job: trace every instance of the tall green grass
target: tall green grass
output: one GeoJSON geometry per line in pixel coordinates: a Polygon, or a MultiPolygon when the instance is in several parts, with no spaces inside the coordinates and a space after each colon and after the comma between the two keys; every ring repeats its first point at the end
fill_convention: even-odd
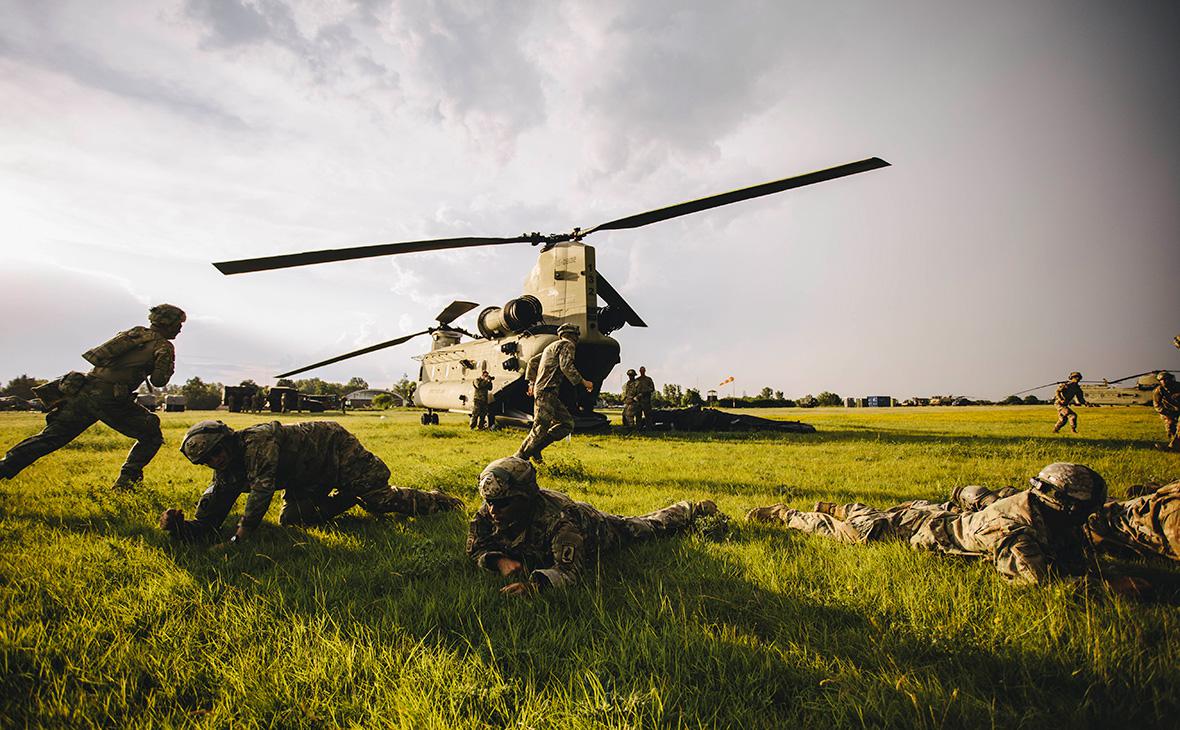
{"type": "MultiPolygon", "coordinates": [[[[129,442],[101,425],[0,487],[0,726],[547,727],[721,726],[941,727],[1174,726],[1180,682],[1180,568],[1151,562],[1107,565],[1153,580],[1157,599],[1149,604],[1070,586],[1010,588],[987,565],[918,553],[897,545],[851,547],[738,520],[727,540],[713,543],[691,536],[631,548],[604,562],[586,586],[525,601],[498,595],[502,579],[472,568],[463,557],[466,515],[380,519],[355,510],[328,527],[304,530],[278,528],[274,511],[255,542],[225,555],[171,544],[154,526],[163,507],[191,508],[211,474],[186,462],[176,449],[185,427],[208,414],[165,414],[166,444],[134,495],[109,491],[129,442]]],[[[541,483],[616,513],[642,513],[681,498],[711,498],[736,518],[755,505],[856,499],[883,505],[914,497],[940,497],[958,484],[1018,485],[1051,460],[1082,461],[1105,475],[1117,495],[1133,482],[1180,477],[1180,457],[1152,449],[1163,430],[1146,408],[1081,411],[1081,435],[1051,435],[1051,407],[782,411],[779,417],[803,418],[819,427],[817,435],[691,434],[577,436],[548,448],[541,483]]],[[[522,432],[469,432],[459,416],[444,415],[440,427],[420,427],[415,412],[352,413],[339,419],[388,463],[398,485],[446,489],[476,508],[475,478],[484,463],[515,451],[522,432]]],[[[0,447],[39,430],[36,415],[2,414],[0,447]]],[[[219,414],[235,427],[264,417],[219,414]]]]}

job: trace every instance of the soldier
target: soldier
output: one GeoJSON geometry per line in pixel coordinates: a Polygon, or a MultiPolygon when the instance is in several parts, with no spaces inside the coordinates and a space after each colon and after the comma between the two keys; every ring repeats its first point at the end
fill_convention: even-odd
{"type": "Polygon", "coordinates": [[[1123,557],[1128,553],[1145,557],[1161,557],[1180,562],[1180,480],[1161,487],[1152,484],[1149,488],[1129,489],[1128,494],[1139,492],[1140,496],[1123,501],[1110,501],[1089,517],[1085,533],[1098,549],[1123,557]]]}
{"type": "Polygon", "coordinates": [[[654,381],[646,373],[646,368],[642,365],[639,369],[639,375],[636,381],[635,391],[637,396],[638,424],[641,429],[651,428],[652,420],[652,397],[655,391],[654,381]]]}
{"type": "Polygon", "coordinates": [[[626,373],[628,377],[628,381],[624,384],[622,392],[623,405],[622,426],[634,428],[637,424],[638,399],[636,391],[637,374],[634,369],[628,369],[626,373]]]}
{"type": "Polygon", "coordinates": [[[574,364],[576,343],[580,336],[580,328],[576,325],[565,323],[557,328],[558,339],[545,347],[541,354],[530,360],[526,372],[528,383],[528,393],[534,397],[535,407],[532,428],[523,441],[516,455],[520,458],[542,462],[541,453],[546,446],[565,437],[573,431],[574,419],[558,395],[562,376],[575,386],[580,384],[590,393],[593,389],[593,383],[582,376],[574,364]]]}
{"type": "Polygon", "coordinates": [[[746,518],[759,521],[783,521],[789,528],[829,536],[851,544],[879,540],[906,540],[912,547],[948,554],[987,557],[1002,576],[1015,583],[1043,583],[1055,573],[1078,574],[1085,571],[1086,542],[1080,531],[1088,516],[1104,503],[1107,491],[1104,479],[1086,466],[1056,462],[1044,468],[1037,477],[1030,479],[1033,488],[993,502],[982,510],[961,514],[933,505],[921,508],[911,506],[883,512],[863,505],[846,505],[841,519],[821,512],[801,512],[778,505],[751,510],[746,518]]]}
{"type": "Polygon", "coordinates": [[[241,493],[249,492],[242,516],[231,542],[236,543],[249,537],[261,524],[276,490],[285,490],[279,521],[282,525],[320,525],[358,504],[370,513],[428,514],[462,508],[462,501],[439,492],[389,487],[390,469],[337,422],[311,421],[290,425],[272,422],[255,425],[237,432],[218,420],[199,422],[189,429],[179,449],[193,463],[214,469],[213,481],[197,503],[195,520],[185,520],[182,509],[168,509],[161,515],[160,526],[175,538],[187,542],[210,542],[218,539],[220,528],[241,493]]]}
{"type": "Polygon", "coordinates": [[[501,589],[504,594],[527,594],[541,590],[566,588],[593,574],[594,565],[600,554],[633,543],[682,532],[704,516],[717,515],[722,522],[726,519],[711,500],[700,502],[680,501],[658,511],[640,517],[625,517],[602,512],[585,503],[576,502],[563,493],[538,488],[535,468],[526,460],[513,456],[492,461],[480,475],[478,489],[485,502],[470,522],[466,553],[480,568],[519,579],[501,589]]]}
{"type": "Polygon", "coordinates": [[[470,429],[487,428],[494,425],[494,416],[490,414],[489,399],[494,379],[485,368],[481,373],[480,377],[473,382],[473,390],[472,409],[470,425],[470,429]]]}
{"type": "Polygon", "coordinates": [[[1082,373],[1075,371],[1070,373],[1067,381],[1059,386],[1054,397],[1054,402],[1058,410],[1059,418],[1052,432],[1057,433],[1068,421],[1073,433],[1077,433],[1077,415],[1069,406],[1076,400],[1077,404],[1088,407],[1092,406],[1085,400],[1083,392],[1079,384],[1082,378],[1082,373]]]}
{"type": "Polygon", "coordinates": [[[1180,437],[1177,432],[1177,421],[1180,416],[1180,388],[1177,388],[1173,374],[1168,371],[1161,371],[1156,376],[1159,383],[1153,393],[1153,406],[1164,421],[1168,440],[1164,448],[1175,450],[1180,450],[1180,437]]]}
{"type": "Polygon", "coordinates": [[[130,489],[142,481],[144,468],[164,443],[159,418],[135,402],[135,391],[146,379],[157,388],[166,385],[174,371],[175,351],[171,341],[179,334],[186,316],[182,310],[170,304],[159,304],[149,310],[149,327],[138,326],[119,333],[106,342],[84,353],[83,357],[94,366],[87,375],[73,372],[36,389],[49,408],[44,431],[12,447],[0,462],[0,478],[11,478],[39,458],[67,444],[96,422],[100,421],[136,442],[128,454],[113,488],[130,489]]]}

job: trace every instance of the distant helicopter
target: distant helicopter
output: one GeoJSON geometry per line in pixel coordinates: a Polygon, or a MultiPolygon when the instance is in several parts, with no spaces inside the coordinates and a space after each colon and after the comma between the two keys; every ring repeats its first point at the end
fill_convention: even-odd
{"type": "Polygon", "coordinates": [[[484,368],[495,378],[491,406],[498,422],[527,427],[531,423],[533,404],[523,375],[528,362],[556,339],[556,328],[566,322],[579,325],[582,335],[576,347],[575,365],[594,385],[593,392],[563,384],[562,399],[571,406],[577,431],[605,429],[609,419],[593,410],[601,386],[620,359],[620,345],[608,335],[625,325],[648,326],[596,267],[595,249],[582,240],[597,231],[632,229],[708,209],[889,166],[887,161],[875,157],[649,211],[561,234],[528,233],[513,237],[470,237],[416,241],[324,250],[213,263],[218,270],[228,275],[395,254],[526,242],[541,248],[537,262],[524,281],[524,293],[499,307],[489,306],[478,314],[476,335],[451,324],[479,304],[455,300],[435,317],[438,325],[277,375],[286,377],[393,346],[428,333],[433,339],[431,352],[416,357],[421,363],[413,403],[427,410],[421,417],[422,424],[438,424],[438,411],[470,412],[471,385],[484,368]]]}
{"type": "MultiPolygon", "coordinates": [[[[1158,383],[1156,375],[1165,370],[1151,370],[1115,379],[1104,379],[1096,381],[1082,381],[1080,385],[1087,402],[1096,405],[1151,405],[1153,392],[1158,383]],[[1116,384],[1135,380],[1134,385],[1120,387],[1116,384]]],[[[1016,396],[1042,389],[1063,384],[1067,381],[1057,381],[1015,393],[1016,396]]]]}

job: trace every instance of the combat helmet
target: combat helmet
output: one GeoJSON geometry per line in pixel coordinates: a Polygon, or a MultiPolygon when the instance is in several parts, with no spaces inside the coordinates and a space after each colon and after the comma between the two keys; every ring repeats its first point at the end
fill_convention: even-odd
{"type": "Polygon", "coordinates": [[[558,326],[556,333],[559,337],[570,335],[575,339],[579,339],[581,332],[579,326],[568,322],[558,326]]]}
{"type": "Polygon", "coordinates": [[[150,324],[166,327],[173,327],[181,324],[185,322],[187,317],[184,311],[174,305],[164,303],[153,306],[149,311],[148,319],[150,324]]]}
{"type": "Polygon", "coordinates": [[[535,469],[529,461],[515,456],[511,456],[495,460],[488,464],[479,476],[478,491],[485,501],[495,500],[518,496],[533,497],[539,493],[535,469]]]}
{"type": "Polygon", "coordinates": [[[1081,380],[1083,376],[1079,371],[1073,371],[1068,375],[1068,380],[1081,380]]]}
{"type": "Polygon", "coordinates": [[[1000,499],[1000,495],[984,486],[974,485],[955,487],[951,494],[951,501],[966,511],[975,511],[983,509],[1000,499]]]}
{"type": "Polygon", "coordinates": [[[202,465],[227,436],[232,434],[233,430],[220,420],[204,420],[193,425],[186,433],[180,447],[181,452],[194,464],[202,465]]]}
{"type": "Polygon", "coordinates": [[[1030,479],[1032,490],[1042,502],[1051,508],[1072,515],[1084,517],[1103,505],[1107,496],[1107,486],[1104,479],[1094,471],[1085,465],[1058,462],[1046,466],[1037,476],[1030,479]]]}
{"type": "Polygon", "coordinates": [[[1160,370],[1156,375],[1156,379],[1160,382],[1164,382],[1169,381],[1174,379],[1173,375],[1170,371],[1166,370],[1160,370]]]}
{"type": "Polygon", "coordinates": [[[637,373],[635,369],[631,368],[626,371],[626,375],[631,376],[637,376],[637,373]]]}

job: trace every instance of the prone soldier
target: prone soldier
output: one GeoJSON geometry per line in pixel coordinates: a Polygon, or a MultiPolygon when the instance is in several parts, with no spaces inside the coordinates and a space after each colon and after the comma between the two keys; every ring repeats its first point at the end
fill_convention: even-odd
{"type": "Polygon", "coordinates": [[[1077,414],[1069,406],[1076,400],[1077,404],[1088,407],[1092,406],[1085,399],[1083,392],[1079,384],[1082,378],[1082,373],[1075,371],[1070,373],[1067,381],[1061,384],[1055,392],[1054,403],[1058,410],[1059,418],[1053,429],[1053,433],[1057,433],[1068,422],[1073,433],[1077,433],[1077,414]]]}
{"type": "Polygon", "coordinates": [[[470,425],[470,429],[494,427],[494,416],[490,412],[489,400],[494,378],[490,376],[487,370],[483,369],[480,376],[473,383],[473,390],[472,409],[470,425]]]}
{"type": "Polygon", "coordinates": [[[1153,391],[1153,406],[1164,421],[1168,441],[1164,448],[1172,450],[1180,450],[1180,437],[1177,432],[1177,422],[1180,417],[1180,390],[1177,386],[1173,374],[1167,370],[1158,372],[1156,377],[1159,383],[1153,391]]]}
{"type": "Polygon", "coordinates": [[[513,456],[492,461],[480,474],[478,489],[485,502],[470,522],[465,553],[481,568],[519,579],[500,590],[507,594],[525,594],[547,589],[560,589],[575,585],[593,573],[593,567],[600,554],[634,543],[672,535],[686,530],[701,518],[717,515],[722,522],[726,519],[712,502],[679,501],[663,509],[639,517],[627,517],[604,513],[585,503],[575,501],[563,493],[539,488],[534,467],[527,460],[513,456]]]}
{"type": "Polygon", "coordinates": [[[528,383],[528,393],[534,397],[534,416],[531,430],[522,442],[516,456],[522,459],[531,459],[540,462],[543,449],[550,444],[563,438],[573,431],[574,418],[559,397],[560,384],[563,377],[576,386],[580,384],[589,392],[593,392],[593,383],[582,376],[575,365],[576,343],[580,336],[580,330],[577,325],[566,323],[559,326],[557,330],[558,339],[545,347],[541,354],[531,359],[525,372],[528,383]]]}
{"type": "Polygon", "coordinates": [[[157,388],[166,385],[174,373],[175,351],[172,341],[179,333],[187,316],[181,309],[169,304],[160,304],[149,309],[149,327],[138,326],[118,333],[109,340],[82,355],[94,367],[86,374],[71,372],[34,390],[49,408],[44,430],[12,447],[0,462],[0,478],[12,478],[35,461],[67,444],[96,422],[100,421],[120,433],[136,440],[127,457],[113,486],[118,489],[130,489],[142,481],[144,469],[164,443],[159,418],[135,401],[135,390],[146,380],[157,388]]]}
{"type": "Polygon", "coordinates": [[[1180,480],[1163,486],[1153,485],[1127,491],[1138,496],[1122,501],[1109,501],[1088,518],[1086,533],[1093,545],[1100,550],[1120,556],[1131,554],[1143,557],[1160,557],[1180,562],[1180,480]]]}
{"type": "Polygon", "coordinates": [[[273,422],[258,424],[236,432],[221,421],[201,421],[188,430],[180,449],[191,462],[214,469],[213,481],[197,503],[195,520],[185,520],[182,509],[168,509],[161,515],[160,526],[178,540],[189,542],[210,542],[218,539],[221,526],[241,493],[248,492],[245,508],[231,542],[245,540],[261,523],[276,491],[283,490],[283,507],[278,520],[283,525],[314,525],[324,523],[358,504],[368,512],[416,515],[460,509],[462,501],[439,492],[390,487],[390,469],[337,422],[312,421],[289,425],[273,422]]]}
{"type": "Polygon", "coordinates": [[[1055,573],[1077,575],[1087,570],[1087,544],[1079,528],[1106,499],[1107,487],[1102,477],[1086,466],[1054,462],[1029,481],[1033,488],[995,501],[980,510],[963,513],[942,509],[943,505],[907,506],[884,511],[858,504],[845,506],[838,516],[821,512],[799,512],[780,504],[751,510],[746,519],[766,522],[783,521],[789,529],[824,535],[852,544],[886,540],[907,541],[914,548],[949,554],[988,558],[1003,577],[1015,583],[1036,584],[1048,581],[1055,573]]]}

